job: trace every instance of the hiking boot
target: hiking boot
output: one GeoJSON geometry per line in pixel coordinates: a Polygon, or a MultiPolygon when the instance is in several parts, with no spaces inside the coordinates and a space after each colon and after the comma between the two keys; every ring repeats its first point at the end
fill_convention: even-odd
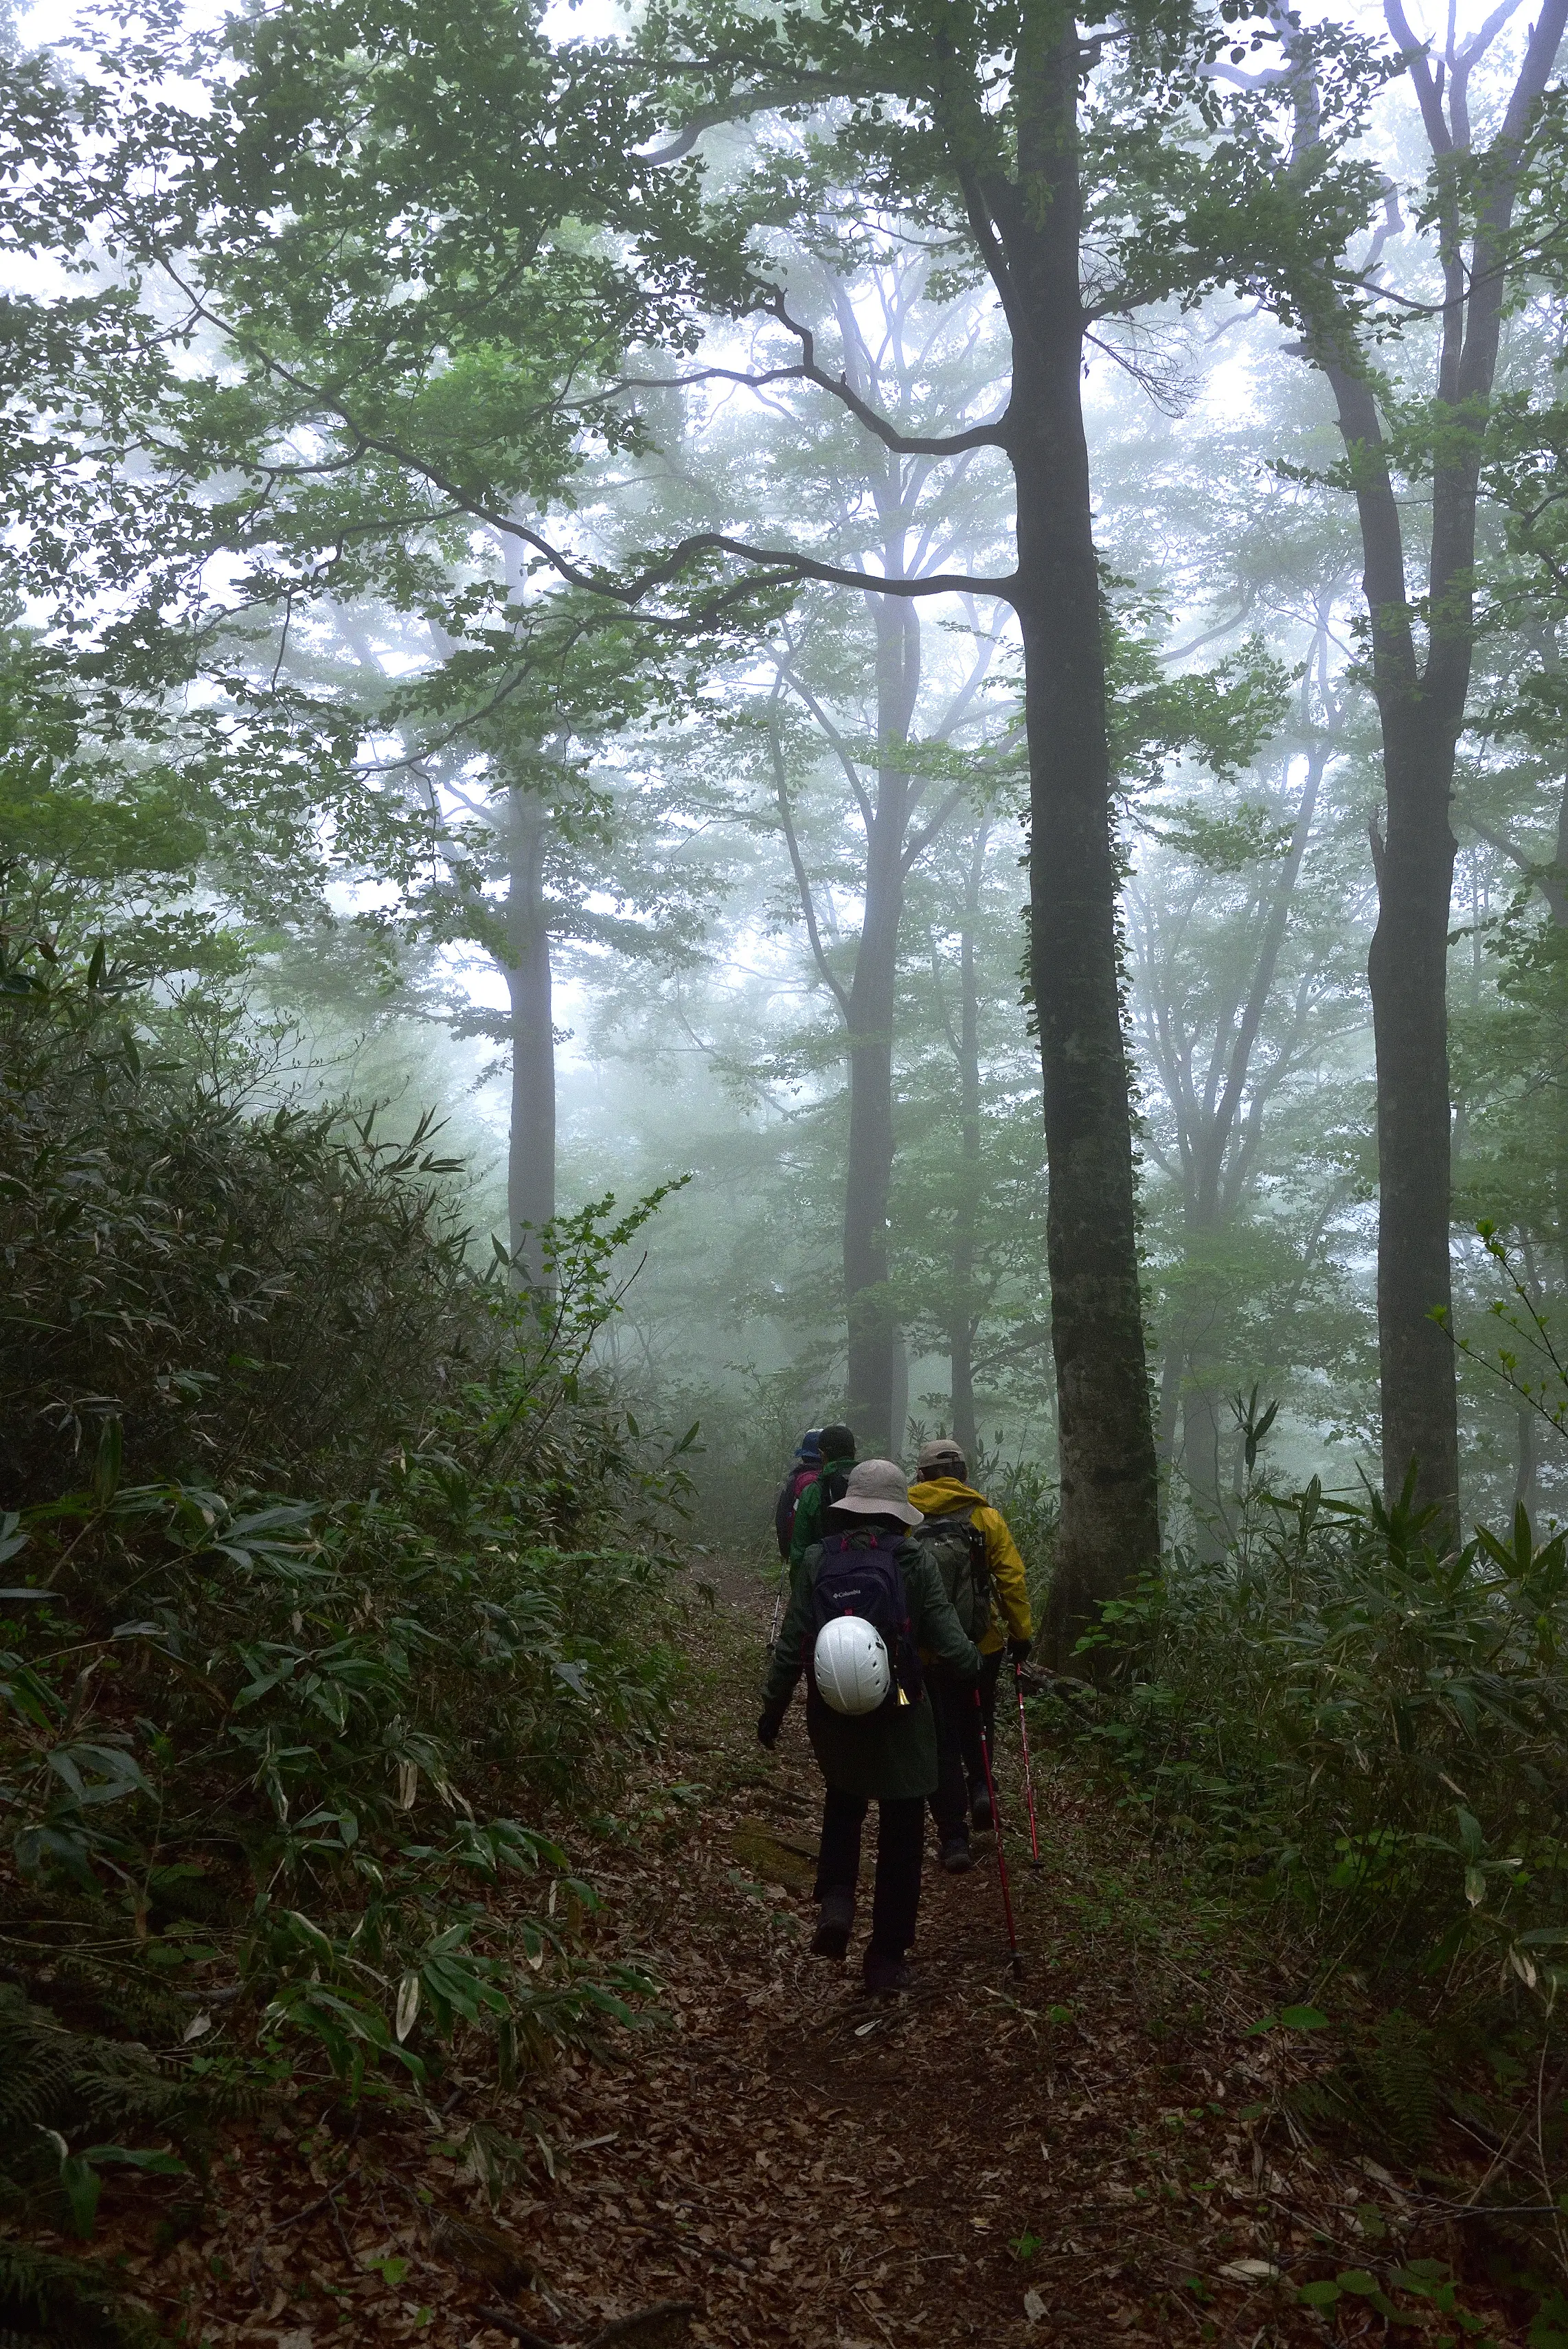
{"type": "Polygon", "coordinates": [[[968,1872],[975,1864],[966,1834],[960,1833],[944,1839],[941,1847],[940,1860],[942,1868],[947,1872],[954,1874],[968,1872]]]}
{"type": "Polygon", "coordinates": [[[992,1831],[994,1825],[993,1810],[988,1790],[982,1786],[974,1793],[971,1804],[971,1823],[975,1832],[985,1833],[992,1831]]]}
{"type": "Polygon", "coordinates": [[[854,1895],[852,1890],[829,1891],[820,1902],[819,1920],[810,1946],[812,1955],[841,1960],[847,1951],[854,1914],[854,1895]]]}
{"type": "Polygon", "coordinates": [[[890,1996],[909,1989],[912,1980],[911,1970],[904,1958],[889,1956],[868,1948],[863,1961],[863,1978],[867,1994],[890,1996]]]}

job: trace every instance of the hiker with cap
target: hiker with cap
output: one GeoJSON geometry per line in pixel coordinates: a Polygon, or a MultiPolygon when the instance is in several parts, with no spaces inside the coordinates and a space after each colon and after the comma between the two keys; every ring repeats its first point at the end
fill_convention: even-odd
{"type": "Polygon", "coordinates": [[[780,1558],[789,1559],[796,1510],[802,1493],[816,1480],[821,1469],[821,1430],[814,1427],[803,1434],[775,1507],[775,1530],[780,1558]]]}
{"type": "Polygon", "coordinates": [[[846,1953],[853,1926],[862,1827],[870,1802],[877,1801],[880,1814],[871,1935],[861,1968],[867,1992],[888,1994],[909,1986],[906,1952],[913,1940],[920,1894],[925,1805],[939,1783],[936,1730],[920,1660],[928,1651],[954,1679],[975,1685],[982,1667],[979,1652],[958,1621],[935,1566],[908,1537],[923,1518],[896,1463],[872,1459],[851,1468],[823,1538],[813,1543],[793,1572],[789,1609],[768,1669],[758,1734],[765,1748],[774,1746],[801,1672],[807,1676],[807,1731],[826,1784],[815,1898],[820,1907],[812,1953],[839,1959],[846,1953]]]}
{"type": "Polygon", "coordinates": [[[939,1780],[932,1804],[944,1868],[959,1874],[971,1867],[970,1827],[985,1832],[994,1825],[981,1746],[982,1716],[987,1744],[994,1744],[996,1692],[1005,1644],[1015,1665],[1028,1657],[1034,1629],[1024,1564],[1004,1517],[967,1481],[967,1460],[954,1438],[939,1437],[923,1445],[908,1498],[923,1513],[917,1545],[937,1568],[946,1594],[982,1654],[981,1708],[975,1705],[972,1684],[947,1674],[940,1658],[934,1659],[929,1677],[939,1747],[939,1780]]]}
{"type": "Polygon", "coordinates": [[[855,1439],[852,1430],[841,1423],[828,1424],[819,1433],[820,1463],[815,1480],[806,1485],[797,1500],[789,1552],[791,1568],[799,1565],[812,1544],[820,1539],[825,1529],[824,1511],[842,1495],[855,1458],[855,1439]]]}

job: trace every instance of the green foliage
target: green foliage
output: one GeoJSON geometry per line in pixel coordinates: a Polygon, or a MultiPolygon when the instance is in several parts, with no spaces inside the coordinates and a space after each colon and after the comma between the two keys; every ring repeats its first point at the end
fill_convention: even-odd
{"type": "Polygon", "coordinates": [[[12,1286],[0,1326],[0,1369],[13,1423],[30,1408],[33,1432],[5,1454],[0,1609],[0,1949],[18,1987],[0,1987],[0,2201],[86,2234],[116,2173],[201,2178],[216,2121],[314,2079],[352,2097],[429,2081],[457,2036],[486,2044],[502,2085],[634,2019],[645,1978],[592,1960],[583,1939],[596,1899],[562,1839],[579,1806],[603,1800],[628,1748],[654,1735],[674,1666],[657,1631],[663,1526],[686,1486],[680,1456],[621,1407],[592,1357],[626,1282],[618,1266],[657,1197],[618,1217],[605,1199],[542,1234],[544,1281],[518,1288],[508,1257],[475,1269],[423,1126],[400,1147],[327,1113],[254,1112],[181,1056],[173,1026],[139,1046],[156,1011],[102,947],[9,962],[0,1201],[12,1286]]]}
{"type": "MultiPolygon", "coordinates": [[[[1256,1498],[1240,1545],[1212,1566],[1178,1555],[1134,1601],[1109,1608],[1104,1633],[1118,1660],[1112,1704],[1085,1733],[1115,1757],[1131,1802],[1159,1832],[1181,1836],[1210,1866],[1262,1880],[1332,1963],[1352,1964],[1393,1993],[1417,1996],[1439,1979],[1456,2002],[1492,1998],[1501,1965],[1528,2013],[1543,2011],[1563,1978],[1559,1948],[1568,1943],[1567,1850],[1555,1754],[1568,1728],[1568,1698],[1559,1663],[1568,1629],[1568,1537],[1538,1543],[1522,1507],[1511,1545],[1483,1533],[1456,1554],[1437,1549],[1408,1495],[1392,1508],[1328,1500],[1315,1482],[1290,1499],[1256,1498]]],[[[1392,2023],[1367,2073],[1379,2099],[1412,2140],[1422,2127],[1418,2040],[1392,2023]]]]}

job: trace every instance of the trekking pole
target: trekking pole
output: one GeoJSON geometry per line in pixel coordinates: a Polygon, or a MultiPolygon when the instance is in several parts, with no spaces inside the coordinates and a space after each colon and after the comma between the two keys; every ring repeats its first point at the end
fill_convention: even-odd
{"type": "Polygon", "coordinates": [[[999,1878],[1013,1971],[1016,1978],[1023,1979],[1023,1966],[1019,1951],[1003,1845],[1002,1825],[997,1806],[988,1737],[985,1733],[984,1706],[977,1688],[974,1692],[974,1701],[979,1719],[980,1742],[987,1790],[991,1805],[999,1878]]]}
{"type": "Polygon", "coordinates": [[[1025,1709],[1025,1700],[1021,1664],[1015,1659],[1015,1682],[1018,1708],[1032,1851],[1032,1865],[1037,1870],[1042,1866],[1038,1841],[1035,1797],[1032,1782],[1032,1772],[1025,1709]]]}
{"type": "Polygon", "coordinates": [[[776,1645],[780,1614],[785,1593],[789,1582],[789,1560],[785,1560],[776,1593],[775,1603],[768,1644],[768,1653],[770,1659],[776,1645]]]}

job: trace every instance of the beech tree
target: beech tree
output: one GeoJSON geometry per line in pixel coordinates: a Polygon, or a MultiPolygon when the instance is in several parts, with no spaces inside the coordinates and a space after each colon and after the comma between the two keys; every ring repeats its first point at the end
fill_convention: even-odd
{"type": "MultiPolygon", "coordinates": [[[[866,579],[858,612],[844,588],[813,587],[764,639],[754,689],[763,742],[759,791],[785,843],[796,902],[819,978],[841,1022],[849,1077],[849,1125],[843,1176],[842,1265],[847,1328],[846,1412],[865,1449],[903,1449],[903,1346],[889,1275],[889,1198],[893,1169],[898,970],[905,892],[916,865],[942,854],[947,828],[986,783],[987,743],[1014,701],[985,693],[997,647],[994,608],[967,604],[962,619],[942,633],[923,622],[918,604],[881,593],[883,579],[921,577],[1005,532],[995,479],[890,450],[846,417],[827,435],[794,386],[779,386],[744,436],[755,456],[765,455],[774,523],[793,537],[830,547],[842,567],[866,579]],[[797,809],[802,768],[820,771],[809,823],[797,809]],[[846,803],[847,823],[824,818],[821,784],[846,803]]],[[[826,268],[792,257],[790,300],[814,321],[824,349],[859,396],[911,426],[975,365],[982,327],[974,300],[934,304],[926,291],[933,263],[918,247],[874,266],[826,268]]],[[[697,481],[697,496],[736,498],[736,485],[720,472],[697,481]]]]}
{"type": "MultiPolygon", "coordinates": [[[[1450,1319],[1451,1124],[1447,1025],[1447,968],[1455,843],[1450,812],[1458,744],[1465,725],[1477,631],[1477,511],[1513,253],[1513,222],[1530,134],[1568,27],[1568,0],[1543,0],[1490,138],[1478,140],[1470,115],[1473,77],[1517,12],[1518,0],[1506,0],[1463,40],[1451,21],[1440,45],[1417,36],[1401,0],[1385,0],[1387,30],[1412,84],[1431,159],[1421,218],[1439,285],[1408,291],[1392,281],[1389,242],[1403,228],[1396,187],[1386,184],[1384,220],[1348,285],[1324,269],[1296,276],[1296,302],[1309,317],[1301,352],[1328,380],[1360,528],[1371,671],[1382,736],[1387,822],[1371,829],[1380,912],[1368,958],[1378,1084],[1378,1313],[1384,1489],[1395,1497],[1414,1463],[1418,1502],[1436,1506],[1452,1535],[1459,1527],[1458,1422],[1450,1319]],[[1422,317],[1436,327],[1425,390],[1391,373],[1381,347],[1422,317]],[[1429,521],[1415,519],[1406,483],[1429,502],[1429,521]]],[[[1288,57],[1276,79],[1292,92],[1295,128],[1285,185],[1293,191],[1311,187],[1326,156],[1318,71],[1302,36],[1276,16],[1288,57]]],[[[1409,332],[1397,354],[1415,372],[1409,332]]]]}
{"type": "MultiPolygon", "coordinates": [[[[1240,278],[1274,282],[1284,263],[1269,247],[1275,206],[1250,214],[1246,199],[1270,186],[1273,163],[1255,133],[1231,140],[1207,69],[1245,8],[1070,12],[1049,0],[1001,7],[860,5],[857,0],[763,23],[727,10],[653,10],[641,40],[651,75],[683,96],[670,109],[678,134],[655,154],[676,166],[712,127],[773,109],[815,109],[840,180],[950,233],[956,266],[986,273],[1012,336],[1011,384],[999,415],[942,433],[903,431],[819,363],[814,337],[765,278],[750,295],[797,344],[795,368],[895,453],[957,460],[979,446],[1005,450],[1016,503],[1016,567],[1004,577],[955,574],[882,583],[886,595],[1001,594],[1013,606],[1022,636],[1031,788],[1031,974],[1041,1042],[1050,1198],[1048,1251],[1060,1434],[1061,1526],[1047,1644],[1063,1661],[1100,1603],[1159,1555],[1158,1486],[1140,1299],[1127,1066],[1119,1009],[1106,668],[1081,387],[1087,339],[1101,346],[1148,305],[1240,278]]],[[[1336,248],[1363,209],[1359,174],[1324,170],[1310,191],[1316,249],[1336,248]]],[[[781,554],[717,533],[719,549],[762,565],[781,554]]],[[[841,580],[838,566],[792,552],[787,567],[799,575],[841,580]]]]}
{"type": "MultiPolygon", "coordinates": [[[[282,16],[237,19],[195,44],[204,102],[186,110],[172,96],[167,47],[107,57],[88,94],[93,152],[56,141],[26,191],[36,221],[80,239],[85,222],[134,268],[153,274],[223,366],[170,388],[150,440],[160,462],[227,485],[212,509],[249,569],[244,595],[288,612],[326,588],[356,590],[380,566],[418,568],[429,533],[480,522],[522,543],[568,583],[663,627],[711,626],[721,611],[803,578],[863,589],[865,576],[810,550],[717,526],[609,561],[568,508],[584,438],[634,451],[644,415],[623,374],[625,347],[691,349],[702,314],[761,312],[773,319],[777,378],[811,385],[895,456],[956,462],[986,447],[1006,454],[1016,500],[1016,561],[1011,572],[880,579],[877,593],[903,599],[961,593],[1006,600],[1022,633],[1031,789],[1031,968],[1041,1043],[1050,1199],[1048,1256],[1061,1437],[1062,1531],[1047,1640],[1063,1661],[1101,1601],[1158,1557],[1158,1490],[1140,1296],[1126,1052],[1120,1018],[1105,658],[1081,386],[1086,348],[1117,348],[1141,310],[1228,282],[1274,287],[1308,254],[1338,253],[1365,211],[1365,173],[1326,161],[1301,188],[1281,254],[1277,164],[1255,98],[1230,109],[1209,68],[1228,46],[1245,56],[1251,0],[1150,0],[1132,10],[844,0],[763,20],[725,8],[651,11],[634,43],[549,44],[537,19],[495,0],[467,0],[438,16],[376,0],[310,0],[282,16]],[[948,239],[953,270],[990,284],[1012,338],[1010,385],[997,409],[944,430],[904,431],[826,368],[751,234],[744,201],[703,209],[699,143],[710,127],[781,111],[815,123],[812,184],[948,239]],[[346,488],[362,510],[344,529],[346,488]]],[[[1329,38],[1317,125],[1356,120],[1356,78],[1338,76],[1329,38]]]]}

